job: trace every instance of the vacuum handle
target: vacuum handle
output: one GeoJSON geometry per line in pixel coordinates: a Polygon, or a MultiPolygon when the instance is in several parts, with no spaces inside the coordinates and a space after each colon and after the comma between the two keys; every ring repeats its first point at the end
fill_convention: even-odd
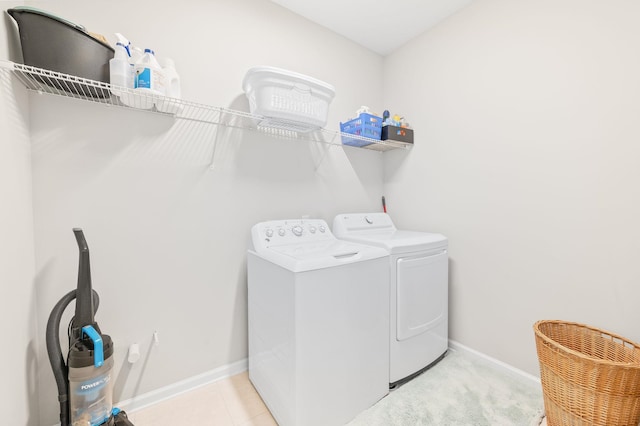
{"type": "MultiPolygon", "coordinates": [[[[76,238],[79,250],[79,263],[76,302],[74,322],[74,327],[78,332],[81,327],[94,324],[94,310],[92,294],[92,290],[90,266],[89,249],[84,235],[82,229],[74,227],[73,231],[76,238]]],[[[73,336],[80,339],[83,336],[73,336]]]]}
{"type": "Polygon", "coordinates": [[[89,325],[82,328],[83,334],[85,334],[93,341],[94,349],[93,347],[94,359],[94,367],[99,368],[104,364],[104,356],[103,341],[101,335],[97,332],[93,326],[89,325]]]}
{"type": "Polygon", "coordinates": [[[89,250],[88,245],[84,236],[84,234],[81,228],[73,228],[73,230],[80,252],[88,252],[89,250]]]}

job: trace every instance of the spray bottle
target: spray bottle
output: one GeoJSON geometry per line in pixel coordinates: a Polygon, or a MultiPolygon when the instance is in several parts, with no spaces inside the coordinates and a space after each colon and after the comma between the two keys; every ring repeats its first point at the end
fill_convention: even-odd
{"type": "Polygon", "coordinates": [[[131,45],[130,41],[120,33],[114,33],[117,39],[114,58],[110,60],[110,77],[111,91],[114,95],[118,96],[123,104],[130,106],[134,106],[134,99],[130,90],[123,90],[120,88],[130,89],[134,89],[134,78],[135,74],[132,53],[134,49],[131,45]]]}
{"type": "Polygon", "coordinates": [[[133,68],[130,63],[128,50],[125,45],[118,41],[116,44],[114,56],[109,62],[111,91],[116,95],[120,96],[123,91],[118,88],[133,88],[133,68]]]}

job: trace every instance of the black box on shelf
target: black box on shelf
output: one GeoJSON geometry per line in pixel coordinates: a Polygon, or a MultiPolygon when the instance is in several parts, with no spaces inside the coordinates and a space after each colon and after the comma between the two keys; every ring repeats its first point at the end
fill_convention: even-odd
{"type": "Polygon", "coordinates": [[[382,127],[381,140],[389,140],[396,141],[413,144],[414,138],[413,129],[387,125],[382,127]]]}

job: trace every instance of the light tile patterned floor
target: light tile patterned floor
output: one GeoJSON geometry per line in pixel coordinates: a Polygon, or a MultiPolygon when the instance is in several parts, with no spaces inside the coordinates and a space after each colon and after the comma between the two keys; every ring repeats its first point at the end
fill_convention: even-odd
{"type": "MultiPolygon", "coordinates": [[[[248,371],[239,374],[205,386],[138,411],[128,413],[130,420],[137,426],[189,426],[193,425],[204,426],[278,426],[248,378],[248,371]]],[[[539,426],[547,426],[546,418],[539,426]]]]}
{"type": "Polygon", "coordinates": [[[248,372],[242,373],[202,387],[184,394],[135,412],[128,413],[130,420],[137,426],[188,426],[192,425],[205,426],[278,426],[248,378],[248,372]]]}

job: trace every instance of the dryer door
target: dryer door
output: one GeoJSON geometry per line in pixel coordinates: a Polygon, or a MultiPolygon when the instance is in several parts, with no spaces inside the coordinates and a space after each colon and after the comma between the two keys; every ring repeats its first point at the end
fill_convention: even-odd
{"type": "Polygon", "coordinates": [[[397,293],[396,306],[397,324],[396,337],[398,341],[405,340],[429,330],[446,319],[448,306],[448,254],[446,250],[417,257],[398,258],[397,263],[397,293]]]}

